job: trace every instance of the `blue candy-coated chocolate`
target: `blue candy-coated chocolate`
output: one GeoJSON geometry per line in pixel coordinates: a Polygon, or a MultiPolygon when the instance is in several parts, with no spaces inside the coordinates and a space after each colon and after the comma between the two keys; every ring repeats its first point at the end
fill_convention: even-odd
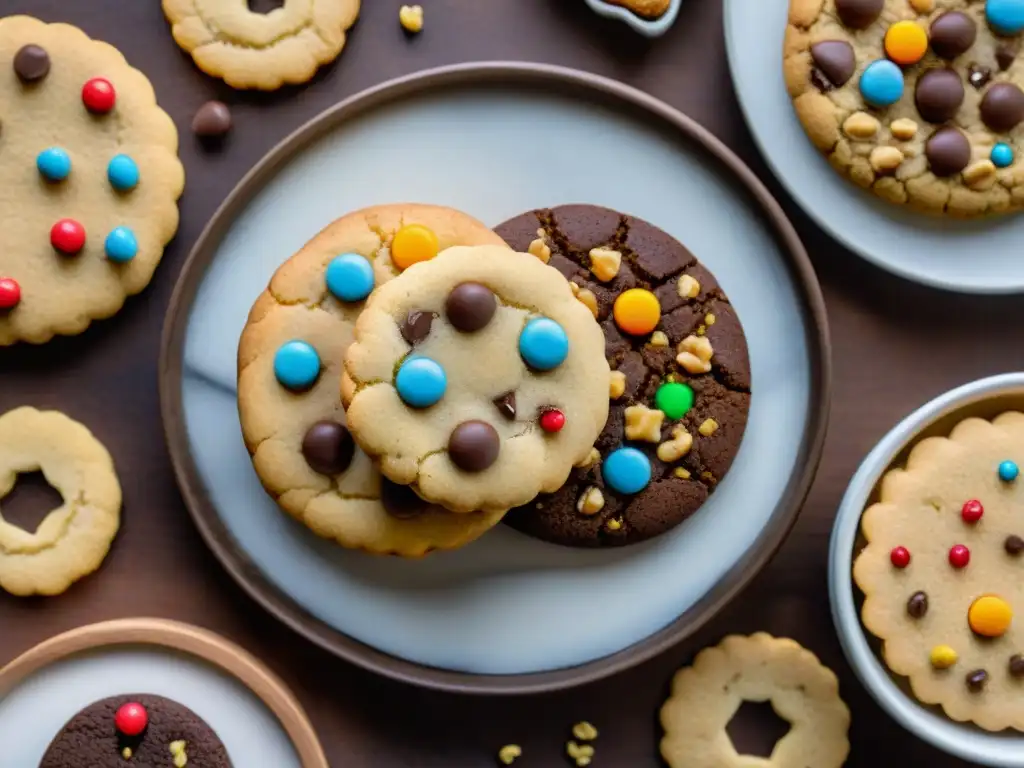
{"type": "Polygon", "coordinates": [[[109,233],[105,240],[105,254],[110,261],[118,263],[124,263],[132,260],[138,252],[138,245],[134,233],[128,227],[118,226],[109,233]]]}
{"type": "Polygon", "coordinates": [[[530,319],[521,332],[519,338],[519,354],[530,368],[541,371],[551,370],[562,364],[568,355],[569,341],[564,329],[555,321],[545,317],[530,319]]]}
{"type": "Polygon", "coordinates": [[[372,291],[375,283],[373,269],[369,261],[361,255],[354,253],[346,253],[336,257],[328,264],[325,274],[326,283],[329,291],[338,299],[345,302],[358,302],[366,298],[372,291]]]}
{"type": "Polygon", "coordinates": [[[1014,152],[1011,146],[1002,142],[994,144],[990,154],[990,158],[993,164],[999,168],[1006,168],[1013,164],[1014,160],[1014,152]]]}
{"type": "Polygon", "coordinates": [[[36,162],[38,171],[47,181],[54,182],[62,181],[68,177],[71,171],[71,159],[66,151],[58,147],[51,147],[42,151],[38,154],[36,162]]]}
{"type": "Polygon", "coordinates": [[[128,156],[121,153],[112,158],[108,164],[107,174],[109,183],[118,191],[128,191],[134,188],[139,183],[139,170],[134,160],[128,156]]]}
{"type": "Polygon", "coordinates": [[[904,79],[902,71],[896,64],[888,60],[878,60],[873,62],[865,69],[859,81],[859,87],[862,95],[866,102],[875,107],[885,107],[896,103],[901,99],[904,91],[904,79]]]}
{"type": "Polygon", "coordinates": [[[985,10],[987,21],[994,30],[1003,35],[1014,35],[1024,30],[1024,0],[987,0],[985,10]]]}
{"type": "Polygon", "coordinates": [[[647,456],[639,450],[631,447],[623,447],[615,450],[606,457],[602,465],[602,476],[606,484],[618,493],[627,494],[635,494],[641,491],[649,484],[652,474],[651,464],[647,456]]]}
{"type": "Polygon", "coordinates": [[[998,474],[1001,480],[1008,483],[1015,481],[1019,474],[1019,467],[1015,462],[1008,460],[1001,462],[998,468],[998,474]]]}
{"type": "Polygon", "coordinates": [[[321,363],[319,356],[314,348],[306,342],[299,340],[292,340],[282,345],[275,354],[274,363],[274,372],[279,384],[292,391],[301,391],[309,389],[316,381],[320,373],[321,363]]]}
{"type": "Polygon", "coordinates": [[[414,408],[427,408],[441,400],[446,390],[446,374],[441,365],[429,358],[418,356],[410,356],[401,364],[395,379],[395,387],[402,401],[414,408]]]}

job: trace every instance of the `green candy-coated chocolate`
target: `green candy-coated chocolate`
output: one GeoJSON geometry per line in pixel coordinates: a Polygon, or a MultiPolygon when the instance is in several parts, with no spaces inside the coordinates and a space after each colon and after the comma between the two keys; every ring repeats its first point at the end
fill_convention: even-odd
{"type": "Polygon", "coordinates": [[[681,419],[694,405],[694,392],[688,385],[679,383],[665,383],[660,386],[655,395],[655,404],[658,409],[664,412],[671,421],[681,419]]]}

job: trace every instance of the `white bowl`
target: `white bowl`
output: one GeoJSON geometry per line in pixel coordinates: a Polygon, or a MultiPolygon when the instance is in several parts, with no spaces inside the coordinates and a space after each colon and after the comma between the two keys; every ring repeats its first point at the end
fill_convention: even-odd
{"type": "Polygon", "coordinates": [[[833,620],[846,657],[860,680],[881,707],[902,726],[923,740],[946,752],[976,764],[1006,768],[1024,768],[1024,734],[1011,731],[992,733],[967,723],[958,723],[946,717],[936,708],[923,705],[902,689],[872,648],[861,623],[852,580],[852,562],[858,542],[861,514],[874,499],[877,483],[890,466],[903,460],[909,448],[925,436],[949,434],[954,424],[969,416],[991,418],[1006,410],[1024,410],[1024,373],[1008,373],[971,382],[935,398],[906,417],[884,437],[866,457],[853,477],[841,502],[834,525],[830,545],[829,586],[833,620]]]}
{"type": "Polygon", "coordinates": [[[663,35],[674,24],[683,0],[671,0],[668,11],[657,19],[645,19],[633,13],[626,8],[601,0],[585,0],[586,4],[596,13],[604,17],[622,21],[642,35],[653,38],[663,35]]]}

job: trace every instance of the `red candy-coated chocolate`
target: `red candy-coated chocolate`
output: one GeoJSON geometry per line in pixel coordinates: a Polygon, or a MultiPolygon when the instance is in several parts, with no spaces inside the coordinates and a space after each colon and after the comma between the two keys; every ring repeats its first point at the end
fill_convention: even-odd
{"type": "Polygon", "coordinates": [[[142,733],[148,724],[148,713],[140,703],[130,702],[119,707],[115,714],[115,726],[120,733],[130,737],[136,736],[142,733]]]}
{"type": "Polygon", "coordinates": [[[900,569],[905,568],[909,565],[911,558],[910,552],[905,547],[897,546],[890,551],[890,559],[893,566],[900,569]]]}
{"type": "Polygon", "coordinates": [[[948,557],[950,565],[958,569],[962,569],[968,565],[970,558],[970,551],[965,545],[957,544],[950,549],[948,557]]]}
{"type": "Polygon", "coordinates": [[[19,284],[12,278],[0,278],[0,310],[8,310],[13,308],[20,302],[21,296],[21,292],[19,284]]]}
{"type": "Polygon", "coordinates": [[[975,523],[982,517],[984,510],[983,506],[979,500],[970,500],[965,502],[962,508],[962,519],[967,523],[975,523]]]}
{"type": "Polygon", "coordinates": [[[96,77],[87,81],[82,88],[82,100],[86,108],[92,113],[107,113],[113,109],[116,99],[116,93],[112,84],[104,78],[96,77]]]}
{"type": "Polygon", "coordinates": [[[80,223],[72,219],[61,219],[52,226],[50,234],[51,243],[55,249],[65,254],[72,255],[76,254],[84,247],[86,236],[84,228],[80,223]]]}
{"type": "Polygon", "coordinates": [[[543,430],[550,433],[554,433],[559,431],[565,426],[566,420],[564,413],[559,410],[551,409],[543,412],[540,418],[540,424],[543,430]]]}

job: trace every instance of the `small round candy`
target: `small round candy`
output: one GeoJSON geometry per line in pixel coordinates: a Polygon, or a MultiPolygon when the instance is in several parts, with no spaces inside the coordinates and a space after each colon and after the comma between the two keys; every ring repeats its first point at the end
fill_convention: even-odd
{"type": "Polygon", "coordinates": [[[14,308],[20,302],[21,296],[21,290],[17,281],[12,278],[0,278],[0,310],[8,310],[14,308]]]}
{"type": "Polygon", "coordinates": [[[441,365],[426,357],[407,357],[399,368],[395,381],[395,387],[402,401],[414,408],[426,408],[435,404],[441,400],[446,390],[446,374],[441,365]]]}
{"type": "Polygon", "coordinates": [[[966,523],[971,524],[975,523],[980,520],[983,515],[984,509],[980,501],[976,500],[970,500],[964,503],[961,512],[962,518],[966,523]]]}
{"type": "Polygon", "coordinates": [[[968,617],[969,625],[973,632],[981,636],[993,638],[1002,636],[1009,629],[1013,615],[1012,609],[1006,601],[994,595],[985,595],[975,600],[969,608],[968,617]]]}
{"type": "Polygon", "coordinates": [[[52,246],[58,251],[67,255],[74,255],[81,251],[85,244],[86,234],[83,226],[78,222],[72,219],[61,219],[55,223],[51,229],[50,238],[52,246]]]}
{"type": "Polygon", "coordinates": [[[131,737],[137,736],[143,732],[148,724],[148,714],[146,710],[140,703],[130,702],[119,707],[115,713],[115,727],[121,734],[131,737]]]}
{"type": "Polygon", "coordinates": [[[957,569],[965,568],[969,564],[970,558],[970,551],[965,545],[957,544],[950,548],[948,555],[948,559],[951,566],[957,569]]]}
{"type": "Polygon", "coordinates": [[[1009,167],[1014,161],[1014,153],[1012,147],[1006,143],[1000,142],[994,145],[991,151],[990,156],[991,161],[996,167],[1001,168],[1009,167]]]}
{"type": "Polygon", "coordinates": [[[116,99],[116,92],[109,80],[101,77],[95,77],[87,81],[82,87],[82,102],[90,112],[101,114],[110,112],[114,107],[116,99]]]}
{"type": "Polygon", "coordinates": [[[390,250],[392,261],[399,269],[404,270],[416,263],[429,260],[438,254],[439,242],[436,234],[426,226],[419,224],[410,224],[400,228],[393,237],[390,250]]]}
{"type": "Polygon", "coordinates": [[[999,464],[998,471],[999,478],[1003,481],[1008,483],[1015,481],[1019,474],[1019,467],[1015,462],[1007,460],[999,464]]]}
{"type": "Polygon", "coordinates": [[[456,466],[466,472],[480,472],[494,464],[500,452],[500,438],[493,426],[486,422],[477,420],[460,423],[451,433],[447,448],[449,457],[456,466]]]}
{"type": "Polygon", "coordinates": [[[903,73],[897,65],[891,61],[885,60],[878,60],[870,64],[861,75],[859,82],[860,93],[867,103],[875,107],[886,107],[896,103],[902,98],[904,87],[903,73]]]}
{"type": "Polygon", "coordinates": [[[315,471],[323,475],[332,476],[344,472],[351,464],[355,451],[354,441],[349,432],[343,425],[331,420],[315,422],[307,431],[301,445],[302,453],[308,465],[315,471]]]}
{"type": "Polygon", "coordinates": [[[1024,0],[987,0],[985,7],[987,21],[996,32],[1002,35],[1013,35],[1024,30],[1024,0]]]}
{"type": "Polygon", "coordinates": [[[57,182],[62,181],[68,177],[71,171],[71,158],[64,149],[57,147],[51,147],[39,152],[36,161],[38,172],[49,182],[57,182]]]}
{"type": "Polygon", "coordinates": [[[613,313],[616,324],[622,331],[635,336],[645,335],[653,331],[657,326],[661,317],[661,310],[659,301],[653,293],[645,289],[634,288],[624,291],[616,300],[613,307],[613,313]]]}
{"type": "Polygon", "coordinates": [[[615,450],[606,457],[602,465],[602,475],[604,480],[614,491],[624,494],[636,494],[645,488],[651,480],[652,472],[650,461],[645,454],[635,448],[623,447],[615,450]]]}
{"type": "Polygon", "coordinates": [[[356,302],[364,300],[373,291],[375,280],[372,266],[367,259],[357,253],[345,253],[334,258],[328,265],[325,273],[326,285],[331,294],[341,301],[346,302],[356,302]]]}
{"type": "Polygon", "coordinates": [[[309,343],[299,340],[292,340],[282,345],[275,354],[274,363],[274,373],[279,383],[286,388],[295,392],[300,392],[308,389],[315,383],[319,376],[321,368],[321,361],[315,349],[309,343]]]}
{"type": "Polygon", "coordinates": [[[689,385],[673,382],[661,384],[655,394],[655,405],[660,410],[671,420],[681,419],[693,406],[695,397],[692,389],[689,385]]]}
{"type": "Polygon", "coordinates": [[[140,175],[138,167],[132,158],[124,154],[118,154],[109,161],[107,172],[108,180],[112,187],[119,191],[129,191],[138,185],[140,175]]]}
{"type": "Polygon", "coordinates": [[[890,59],[900,65],[907,66],[917,63],[923,58],[928,49],[928,36],[924,29],[913,21],[905,20],[894,23],[890,26],[885,34],[884,45],[886,53],[890,59]]]}
{"type": "Polygon", "coordinates": [[[552,433],[556,433],[560,431],[564,428],[566,421],[566,417],[562,411],[555,409],[548,409],[541,414],[540,421],[540,426],[545,432],[552,433]]]}
{"type": "Polygon", "coordinates": [[[109,260],[116,263],[125,263],[132,260],[138,252],[138,245],[134,233],[128,227],[120,226],[115,228],[108,234],[104,246],[106,255],[109,260]]]}
{"type": "Polygon", "coordinates": [[[529,367],[541,371],[551,370],[562,364],[569,353],[569,340],[563,328],[553,320],[543,317],[530,320],[521,331],[518,342],[520,355],[529,367]]]}
{"type": "Polygon", "coordinates": [[[953,666],[958,660],[958,654],[953,648],[947,645],[938,645],[933,647],[930,653],[930,662],[935,669],[947,669],[953,666]]]}
{"type": "Polygon", "coordinates": [[[497,309],[497,299],[493,291],[481,283],[473,282],[464,282],[454,287],[446,299],[445,312],[449,323],[456,329],[465,333],[471,333],[482,329],[491,321],[497,309]]]}
{"type": "Polygon", "coordinates": [[[908,566],[911,560],[911,555],[908,549],[902,546],[897,546],[890,551],[890,559],[893,566],[900,569],[905,568],[908,566]]]}

